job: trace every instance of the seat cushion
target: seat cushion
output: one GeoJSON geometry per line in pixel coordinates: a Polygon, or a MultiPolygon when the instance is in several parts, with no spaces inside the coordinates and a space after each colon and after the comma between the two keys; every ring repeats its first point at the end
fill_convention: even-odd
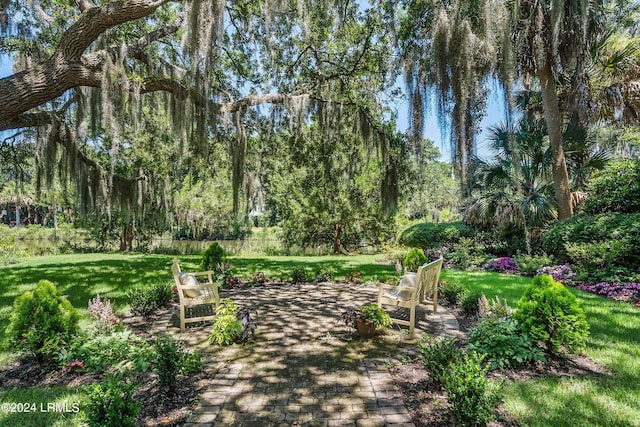
{"type": "Polygon", "coordinates": [[[405,273],[402,278],[400,282],[401,286],[413,286],[415,283],[417,277],[417,273],[405,273]]]}
{"type": "Polygon", "coordinates": [[[407,290],[402,290],[397,289],[393,290],[387,291],[383,293],[383,298],[392,299],[392,300],[401,301],[406,301],[410,300],[411,296],[411,292],[407,290]]]}
{"type": "MultiPolygon", "coordinates": [[[[191,286],[199,284],[195,276],[188,274],[184,273],[180,273],[178,277],[180,282],[184,286],[191,286]]],[[[184,289],[183,292],[186,297],[191,298],[195,298],[200,297],[200,293],[198,289],[184,289]]]]}

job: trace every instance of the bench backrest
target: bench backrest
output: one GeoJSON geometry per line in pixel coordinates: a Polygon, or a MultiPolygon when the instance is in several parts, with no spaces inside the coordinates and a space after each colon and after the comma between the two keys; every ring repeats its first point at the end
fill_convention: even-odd
{"type": "Polygon", "coordinates": [[[440,258],[424,265],[418,268],[416,279],[417,295],[421,304],[426,298],[432,298],[437,288],[439,282],[439,278],[443,262],[443,258],[441,256],[440,258]]]}

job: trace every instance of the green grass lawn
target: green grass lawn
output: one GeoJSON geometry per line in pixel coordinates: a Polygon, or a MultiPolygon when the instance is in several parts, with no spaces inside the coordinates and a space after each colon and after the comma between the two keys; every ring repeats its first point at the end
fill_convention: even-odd
{"type": "MultiPolygon", "coordinates": [[[[503,388],[506,407],[522,425],[539,426],[640,426],[640,308],[620,303],[572,289],[577,296],[586,312],[591,331],[586,350],[587,355],[607,368],[608,374],[599,376],[591,375],[558,378],[554,377],[533,379],[525,382],[506,383],[503,388]]],[[[25,259],[19,264],[0,268],[0,366],[13,357],[5,332],[14,298],[34,286],[41,279],[51,280],[86,317],[87,301],[98,293],[111,300],[117,310],[127,308],[126,291],[132,287],[171,280],[170,269],[172,257],[161,255],[86,254],[44,257],[25,259]]],[[[339,279],[353,271],[361,271],[363,281],[377,278],[383,281],[395,276],[395,267],[376,262],[383,257],[378,255],[306,257],[255,256],[231,257],[236,274],[246,278],[261,270],[270,278],[287,278],[295,267],[304,267],[309,274],[322,267],[334,267],[339,279]]],[[[531,279],[494,273],[475,273],[444,270],[442,278],[449,281],[459,281],[467,287],[481,290],[489,298],[495,297],[506,298],[511,306],[515,305],[531,279]]],[[[0,401],[18,401],[27,390],[0,389],[0,401]]],[[[186,256],[180,258],[183,271],[198,271],[199,256],[186,256]]],[[[37,394],[53,393],[65,397],[68,390],[52,389],[31,391],[37,394]]]]}

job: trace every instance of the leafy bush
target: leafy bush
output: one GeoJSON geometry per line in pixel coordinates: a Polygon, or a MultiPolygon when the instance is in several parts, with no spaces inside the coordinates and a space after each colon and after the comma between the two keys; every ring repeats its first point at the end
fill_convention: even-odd
{"type": "Polygon", "coordinates": [[[259,272],[251,276],[247,283],[248,286],[255,286],[264,285],[268,280],[264,272],[259,272]]]}
{"type": "Polygon", "coordinates": [[[407,246],[425,248],[434,248],[445,247],[450,248],[463,237],[473,237],[473,229],[461,222],[443,223],[432,223],[428,222],[413,225],[402,231],[398,239],[399,243],[407,246]]]}
{"type": "Polygon", "coordinates": [[[167,307],[173,299],[173,287],[171,283],[160,283],[149,286],[133,288],[127,291],[127,297],[130,303],[131,312],[136,315],[144,316],[146,317],[158,309],[167,307]]]}
{"type": "Polygon", "coordinates": [[[307,279],[307,274],[304,268],[305,267],[298,266],[293,269],[291,273],[291,281],[294,283],[298,283],[305,282],[309,279],[307,279]]]}
{"type": "Polygon", "coordinates": [[[463,294],[460,305],[464,313],[468,315],[476,315],[478,312],[479,304],[479,300],[482,296],[481,292],[477,290],[469,290],[463,294]]]}
{"type": "Polygon", "coordinates": [[[640,162],[636,160],[627,160],[610,164],[607,168],[594,174],[587,184],[587,197],[584,207],[584,211],[588,214],[595,214],[607,212],[612,212],[629,213],[640,212],[640,162]]]}
{"type": "Polygon", "coordinates": [[[556,223],[542,236],[543,247],[547,253],[553,255],[555,259],[561,263],[567,263],[573,266],[578,280],[590,283],[605,281],[631,282],[639,280],[638,273],[640,269],[640,213],[629,214],[607,213],[593,216],[576,216],[570,219],[556,223]]]}
{"type": "Polygon", "coordinates": [[[330,266],[324,266],[326,267],[322,267],[316,271],[314,281],[317,282],[329,282],[333,280],[333,278],[337,272],[335,268],[330,266]]]}
{"type": "Polygon", "coordinates": [[[76,310],[67,299],[62,296],[53,283],[46,280],[40,280],[35,289],[26,292],[15,299],[7,332],[16,348],[20,350],[25,350],[31,352],[42,362],[52,362],[62,346],[71,341],[78,331],[79,316],[76,310]]]}
{"type": "Polygon", "coordinates": [[[493,272],[508,274],[518,274],[519,267],[515,259],[510,257],[500,257],[491,259],[486,262],[483,267],[486,271],[493,272]]]}
{"type": "Polygon", "coordinates": [[[488,369],[482,367],[482,356],[475,353],[462,353],[461,357],[449,365],[447,370],[442,374],[442,386],[447,394],[447,401],[451,406],[450,411],[456,426],[485,426],[493,417],[493,412],[501,400],[495,390],[491,390],[485,375],[488,369]]]}
{"type": "Polygon", "coordinates": [[[452,249],[446,256],[449,265],[457,269],[464,270],[480,266],[486,258],[485,245],[470,238],[462,237],[458,243],[454,244],[452,249]]]}
{"type": "Polygon", "coordinates": [[[158,375],[160,386],[166,389],[172,389],[175,385],[179,374],[187,375],[201,371],[204,367],[200,355],[196,353],[190,353],[185,350],[182,344],[169,335],[165,334],[155,340],[154,349],[153,369],[158,375]]]}
{"type": "Polygon", "coordinates": [[[455,306],[460,302],[462,297],[465,292],[465,289],[463,285],[457,282],[449,282],[442,280],[440,283],[440,287],[438,293],[439,298],[445,305],[450,306],[455,306]]]}
{"type": "Polygon", "coordinates": [[[84,413],[84,417],[90,426],[113,427],[132,427],[136,425],[135,421],[137,416],[141,409],[141,405],[133,399],[133,395],[138,387],[136,383],[132,381],[129,375],[125,374],[106,375],[102,383],[92,384],[85,387],[87,394],[87,402],[83,405],[84,413]]]}
{"type": "Polygon", "coordinates": [[[422,249],[418,248],[413,248],[409,250],[409,251],[403,261],[403,265],[406,271],[417,272],[418,268],[427,262],[427,258],[424,253],[422,249]]]}
{"type": "Polygon", "coordinates": [[[226,259],[227,255],[225,251],[217,242],[212,242],[209,246],[202,257],[200,265],[203,271],[209,271],[207,270],[217,271],[226,259]]]}
{"type": "Polygon", "coordinates": [[[516,312],[513,317],[519,322],[523,331],[535,340],[543,344],[549,354],[557,354],[563,350],[574,351],[584,346],[585,340],[589,332],[589,327],[585,315],[576,298],[570,291],[547,275],[542,275],[534,278],[531,285],[527,288],[518,303],[516,312]]]}
{"type": "Polygon", "coordinates": [[[57,357],[58,361],[63,364],[67,364],[73,361],[81,361],[84,368],[91,372],[99,371],[113,365],[120,366],[132,366],[141,371],[146,371],[152,356],[151,350],[144,340],[128,330],[104,333],[95,333],[79,337],[66,347],[61,349],[57,357]]]}
{"type": "Polygon", "coordinates": [[[236,316],[236,312],[239,307],[231,299],[227,298],[221,302],[216,311],[216,316],[214,320],[212,332],[208,341],[212,344],[217,344],[223,346],[230,345],[239,340],[243,332],[243,324],[236,316]]]}
{"type": "Polygon", "coordinates": [[[509,367],[514,367],[534,361],[546,361],[544,353],[534,342],[530,337],[522,332],[517,322],[512,319],[502,319],[495,317],[489,317],[481,320],[478,326],[470,331],[468,349],[486,355],[486,359],[490,365],[490,369],[495,369],[509,367]]]}
{"type": "Polygon", "coordinates": [[[552,260],[548,255],[544,254],[544,255],[535,256],[525,255],[520,255],[515,257],[516,262],[519,267],[519,273],[525,276],[532,277],[537,275],[538,270],[545,266],[552,265],[552,260]]]}
{"type": "Polygon", "coordinates": [[[461,352],[457,345],[457,339],[450,337],[445,337],[437,339],[425,335],[418,345],[419,351],[425,367],[430,374],[431,378],[435,384],[440,385],[444,374],[448,371],[449,365],[460,360],[461,356],[461,352]]]}

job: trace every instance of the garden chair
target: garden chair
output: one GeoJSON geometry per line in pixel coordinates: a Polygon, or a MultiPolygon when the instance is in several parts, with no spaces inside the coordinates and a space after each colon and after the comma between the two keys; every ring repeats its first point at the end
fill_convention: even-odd
{"type": "Polygon", "coordinates": [[[395,315],[395,313],[390,313],[393,322],[400,325],[405,325],[409,326],[409,337],[413,339],[415,327],[415,311],[417,306],[423,303],[428,299],[433,300],[433,312],[437,313],[437,303],[439,278],[444,258],[440,258],[432,262],[419,267],[417,273],[405,273],[398,286],[388,285],[379,285],[378,306],[386,305],[390,305],[409,309],[409,320],[395,315]]]}
{"type": "Polygon", "coordinates": [[[213,271],[195,272],[186,273],[181,271],[179,264],[178,259],[174,258],[172,266],[172,271],[178,293],[180,306],[180,331],[184,332],[186,323],[199,322],[208,320],[212,320],[215,316],[216,309],[220,302],[218,290],[219,284],[213,282],[213,271]],[[211,309],[204,312],[201,310],[197,310],[195,306],[206,306],[209,305],[211,309]],[[198,281],[196,276],[206,276],[206,281],[198,281]],[[189,317],[185,316],[190,313],[189,317]]]}

